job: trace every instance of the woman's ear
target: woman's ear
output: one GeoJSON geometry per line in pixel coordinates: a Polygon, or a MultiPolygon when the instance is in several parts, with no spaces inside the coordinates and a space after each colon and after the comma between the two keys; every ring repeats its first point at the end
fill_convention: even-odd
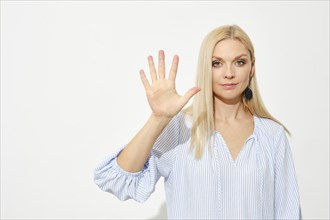
{"type": "Polygon", "coordinates": [[[255,60],[254,60],[251,65],[250,79],[252,79],[254,77],[255,69],[255,60]]]}

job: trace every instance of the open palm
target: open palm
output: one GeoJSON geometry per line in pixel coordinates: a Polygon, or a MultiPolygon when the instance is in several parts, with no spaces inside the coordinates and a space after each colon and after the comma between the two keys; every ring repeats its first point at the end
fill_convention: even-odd
{"type": "Polygon", "coordinates": [[[140,74],[142,82],[146,91],[148,101],[151,108],[152,112],[155,116],[164,117],[172,117],[178,113],[187,103],[194,95],[200,91],[200,87],[194,87],[189,90],[182,96],[177,93],[175,85],[175,81],[176,77],[179,60],[178,56],[176,54],[173,58],[171,68],[168,79],[165,78],[165,60],[164,51],[160,50],[158,56],[158,72],[157,74],[152,56],[148,56],[148,61],[152,83],[150,84],[143,70],[140,70],[140,74]]]}

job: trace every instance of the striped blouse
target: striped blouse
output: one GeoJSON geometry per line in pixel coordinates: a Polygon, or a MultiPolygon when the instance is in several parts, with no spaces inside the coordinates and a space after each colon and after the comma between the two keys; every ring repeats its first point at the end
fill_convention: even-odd
{"type": "Polygon", "coordinates": [[[141,171],[134,173],[125,172],[117,163],[116,159],[123,147],[112,153],[101,163],[96,168],[94,174],[95,183],[104,191],[112,193],[120,200],[134,199],[139,202],[143,202],[154,192],[156,184],[160,177],[164,177],[164,182],[168,216],[168,219],[301,219],[301,214],[299,198],[299,193],[292,153],[283,127],[271,120],[254,116],[254,132],[246,141],[236,160],[233,160],[226,144],[220,133],[216,131],[213,134],[213,148],[206,148],[201,160],[195,160],[193,155],[189,150],[192,123],[190,117],[183,113],[179,113],[171,121],[163,131],[155,143],[148,159],[141,171]]]}

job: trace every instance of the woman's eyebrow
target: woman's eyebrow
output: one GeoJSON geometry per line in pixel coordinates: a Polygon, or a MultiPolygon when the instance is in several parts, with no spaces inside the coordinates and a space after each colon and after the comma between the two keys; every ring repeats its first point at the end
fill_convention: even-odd
{"type": "MultiPolygon", "coordinates": [[[[241,54],[237,56],[233,59],[235,60],[244,56],[247,56],[247,54],[241,54]]],[[[220,57],[214,56],[211,57],[219,60],[224,60],[220,57]]]]}

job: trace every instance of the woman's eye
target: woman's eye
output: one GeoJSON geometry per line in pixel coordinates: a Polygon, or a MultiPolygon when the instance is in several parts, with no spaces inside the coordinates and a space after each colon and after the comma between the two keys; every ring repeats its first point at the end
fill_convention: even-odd
{"type": "Polygon", "coordinates": [[[239,66],[241,66],[245,64],[245,61],[243,60],[239,60],[235,63],[239,66]]]}
{"type": "Polygon", "coordinates": [[[212,66],[215,67],[220,67],[221,65],[220,61],[212,61],[212,66]]]}

